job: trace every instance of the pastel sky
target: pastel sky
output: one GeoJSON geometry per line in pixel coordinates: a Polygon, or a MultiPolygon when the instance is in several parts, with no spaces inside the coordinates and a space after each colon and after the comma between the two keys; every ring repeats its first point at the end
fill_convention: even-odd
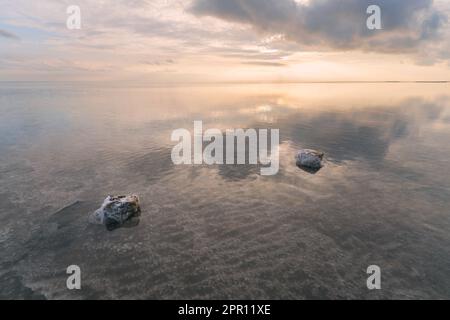
{"type": "Polygon", "coordinates": [[[208,82],[272,82],[317,81],[450,80],[450,1],[446,0],[135,0],[0,0],[0,80],[97,80],[144,81],[158,83],[208,82]],[[366,26],[366,10],[369,5],[379,5],[382,11],[382,30],[369,30],[366,26]],[[81,10],[81,30],[69,30],[66,26],[67,15],[66,10],[69,5],[78,5],[81,10]]]}

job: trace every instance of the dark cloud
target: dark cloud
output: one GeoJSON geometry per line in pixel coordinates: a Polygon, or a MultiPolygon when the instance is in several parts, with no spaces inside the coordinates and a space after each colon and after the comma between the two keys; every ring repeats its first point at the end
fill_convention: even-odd
{"type": "Polygon", "coordinates": [[[432,0],[314,0],[307,4],[301,4],[291,0],[195,0],[190,10],[196,15],[216,17],[227,21],[248,24],[252,26],[261,33],[270,34],[280,34],[306,48],[335,49],[358,49],[383,52],[401,52],[414,50],[424,42],[437,38],[447,21],[447,17],[435,8],[432,0]],[[369,30],[366,26],[367,15],[366,10],[371,5],[379,5],[382,11],[382,18],[383,30],[369,30]]]}
{"type": "Polygon", "coordinates": [[[16,40],[19,40],[19,37],[14,34],[9,32],[5,30],[0,29],[0,37],[16,40]]]}

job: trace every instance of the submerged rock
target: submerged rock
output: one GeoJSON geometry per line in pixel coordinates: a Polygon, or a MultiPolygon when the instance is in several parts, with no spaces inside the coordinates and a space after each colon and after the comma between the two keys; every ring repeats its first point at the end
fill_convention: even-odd
{"type": "Polygon", "coordinates": [[[324,156],[324,153],[315,150],[305,149],[304,149],[299,151],[299,152],[296,156],[297,166],[298,166],[303,169],[305,169],[309,172],[310,171],[316,172],[321,169],[323,165],[322,161],[324,156]]]}
{"type": "Polygon", "coordinates": [[[139,223],[139,219],[141,212],[138,195],[130,195],[128,196],[108,196],[104,201],[101,207],[92,214],[89,219],[90,222],[96,224],[104,224],[109,231],[122,227],[130,227],[135,226],[139,223]]]}

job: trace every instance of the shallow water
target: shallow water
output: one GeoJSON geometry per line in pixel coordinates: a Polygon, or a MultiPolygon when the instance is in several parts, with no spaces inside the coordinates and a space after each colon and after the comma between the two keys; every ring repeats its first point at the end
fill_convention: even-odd
{"type": "Polygon", "coordinates": [[[63,299],[93,298],[110,299],[180,299],[203,298],[248,299],[450,298],[450,92],[448,84],[326,84],[157,87],[62,83],[4,83],[0,88],[0,298],[32,298],[63,299]],[[193,129],[193,120],[202,120],[205,128],[280,128],[280,172],[274,177],[260,176],[257,166],[173,166],[171,159],[171,131],[178,128],[193,129]],[[111,231],[87,223],[87,216],[101,205],[107,194],[138,194],[143,205],[139,226],[111,231]],[[313,148],[326,152],[326,166],[314,176],[295,167],[295,152],[301,148],[313,148]],[[66,268],[74,263],[82,269],[82,291],[69,291],[66,287],[66,268]],[[379,265],[382,271],[382,290],[369,291],[366,286],[368,265],[379,265]]]}

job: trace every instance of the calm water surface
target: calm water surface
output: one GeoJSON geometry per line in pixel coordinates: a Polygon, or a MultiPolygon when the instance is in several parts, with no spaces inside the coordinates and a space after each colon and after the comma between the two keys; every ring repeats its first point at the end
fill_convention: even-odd
{"type": "Polygon", "coordinates": [[[199,86],[173,88],[61,83],[0,83],[0,298],[100,299],[180,299],[203,298],[248,299],[450,298],[450,86],[446,84],[328,84],[199,86]],[[178,128],[193,129],[193,120],[203,120],[204,128],[280,128],[280,173],[274,177],[261,176],[256,166],[173,166],[171,159],[171,131],[178,128]],[[110,231],[87,223],[87,215],[100,206],[106,195],[135,193],[141,196],[143,213],[138,227],[110,231]],[[295,167],[295,152],[301,148],[314,148],[326,152],[326,166],[314,176],[295,167]],[[82,291],[66,290],[66,267],[74,263],[82,268],[82,291]],[[382,291],[368,291],[366,285],[366,267],[374,264],[382,268],[382,291]]]}

